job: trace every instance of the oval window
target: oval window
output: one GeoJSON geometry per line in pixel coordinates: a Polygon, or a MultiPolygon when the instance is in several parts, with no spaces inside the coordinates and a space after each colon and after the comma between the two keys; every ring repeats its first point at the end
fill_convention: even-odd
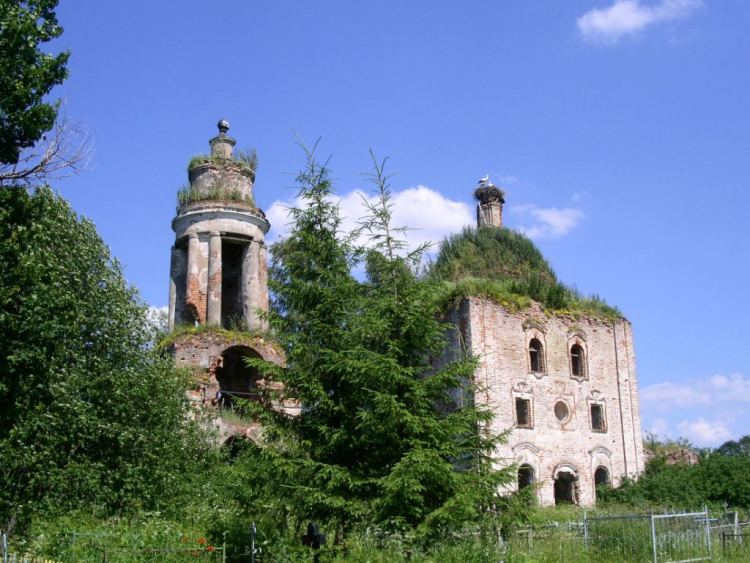
{"type": "Polygon", "coordinates": [[[554,413],[559,422],[563,422],[567,420],[569,416],[570,412],[567,404],[563,401],[558,401],[554,407],[554,413]]]}

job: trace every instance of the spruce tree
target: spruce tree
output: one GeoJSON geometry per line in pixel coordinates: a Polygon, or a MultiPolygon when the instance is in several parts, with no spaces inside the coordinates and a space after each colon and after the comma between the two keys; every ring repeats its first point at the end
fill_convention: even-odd
{"type": "Polygon", "coordinates": [[[374,524],[386,530],[415,531],[423,535],[476,520],[498,505],[498,488],[510,478],[508,470],[495,470],[490,455],[500,437],[487,433],[491,413],[457,397],[470,398],[476,360],[466,352],[446,353],[448,327],[443,321],[440,284],[414,274],[424,247],[406,255],[400,229],[391,225],[391,193],[381,164],[375,167],[376,196],[358,232],[343,234],[327,166],[318,164],[309,152],[306,169],[298,176],[300,206],[291,210],[292,228],[288,238],[274,246],[270,280],[275,302],[270,319],[287,352],[287,365],[283,369],[262,365],[270,377],[284,384],[282,394],[301,403],[301,415],[295,418],[272,412],[265,412],[268,446],[265,450],[253,450],[253,456],[263,456],[273,469],[266,468],[284,495],[276,499],[301,522],[311,518],[332,523],[341,535],[356,525],[374,524]],[[352,277],[352,267],[363,262],[366,269],[364,282],[352,277]],[[369,240],[363,249],[352,243],[358,236],[369,240]]]}

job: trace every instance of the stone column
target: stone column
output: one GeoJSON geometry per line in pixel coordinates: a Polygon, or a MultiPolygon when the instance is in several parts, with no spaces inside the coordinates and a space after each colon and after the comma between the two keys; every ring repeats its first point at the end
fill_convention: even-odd
{"type": "MultiPolygon", "coordinates": [[[[267,252],[267,248],[264,242],[259,242],[260,249],[258,266],[259,288],[260,295],[259,298],[259,307],[262,312],[267,313],[269,309],[268,282],[267,252]]],[[[266,319],[261,319],[259,328],[264,331],[268,329],[268,323],[266,319]]]]}
{"type": "Polygon", "coordinates": [[[262,328],[260,319],[257,310],[260,306],[260,282],[259,278],[260,244],[256,241],[252,241],[244,249],[242,261],[241,282],[241,297],[244,316],[249,330],[259,330],[262,328]]]}
{"type": "Polygon", "coordinates": [[[175,326],[176,318],[177,285],[180,283],[179,276],[184,274],[182,260],[182,252],[173,245],[171,251],[170,274],[169,299],[168,326],[168,332],[172,332],[175,326]]]}
{"type": "Polygon", "coordinates": [[[209,237],[208,273],[207,302],[207,326],[220,326],[221,322],[221,312],[222,298],[221,294],[222,286],[222,244],[220,232],[215,231],[211,231],[209,237]]]}
{"type": "Polygon", "coordinates": [[[197,234],[190,234],[188,244],[187,273],[185,305],[186,309],[197,323],[200,325],[205,317],[205,311],[202,306],[204,301],[201,299],[200,282],[200,241],[197,234]]]}

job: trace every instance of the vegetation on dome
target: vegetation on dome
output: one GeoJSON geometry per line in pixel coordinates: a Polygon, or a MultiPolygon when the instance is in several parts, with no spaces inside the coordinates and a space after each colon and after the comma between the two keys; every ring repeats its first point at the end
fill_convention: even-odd
{"type": "Polygon", "coordinates": [[[584,297],[574,288],[570,288],[559,282],[552,268],[532,241],[523,235],[505,228],[484,227],[479,229],[467,228],[444,241],[436,258],[430,267],[430,275],[445,282],[450,298],[455,301],[468,296],[481,296],[489,298],[514,311],[528,307],[532,300],[538,302],[549,312],[556,315],[591,316],[607,320],[621,319],[623,315],[617,308],[609,305],[598,296],[584,297]]]}
{"type": "Polygon", "coordinates": [[[230,165],[234,164],[253,173],[254,174],[258,166],[258,157],[255,148],[246,150],[238,149],[233,152],[233,157],[228,159],[210,155],[202,154],[193,156],[188,163],[188,172],[192,169],[205,164],[212,164],[220,166],[229,164],[230,165]]]}
{"type": "Polygon", "coordinates": [[[250,206],[254,208],[255,206],[253,197],[247,195],[237,188],[224,186],[214,186],[207,190],[201,190],[195,189],[192,185],[188,184],[182,187],[177,193],[177,206],[178,212],[181,206],[200,201],[226,201],[239,202],[250,206]]]}

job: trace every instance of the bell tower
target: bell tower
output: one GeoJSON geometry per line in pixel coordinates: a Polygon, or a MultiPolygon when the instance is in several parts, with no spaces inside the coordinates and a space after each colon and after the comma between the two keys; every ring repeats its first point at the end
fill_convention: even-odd
{"type": "MultiPolygon", "coordinates": [[[[256,420],[239,418],[236,411],[243,401],[261,401],[264,390],[269,384],[264,375],[246,361],[255,357],[283,366],[283,351],[268,334],[265,315],[268,311],[267,254],[264,238],[270,227],[264,213],[255,205],[254,190],[257,159],[254,151],[244,152],[235,149],[236,141],[228,135],[229,123],[222,119],[218,124],[218,135],[209,140],[210,153],[192,158],[188,166],[188,182],[178,193],[177,211],[171,225],[176,237],[171,252],[169,299],[169,333],[165,342],[177,365],[192,370],[196,385],[189,393],[190,399],[213,412],[213,419],[221,441],[242,438],[257,439],[261,428],[256,420]]],[[[299,410],[297,405],[272,403],[270,407],[294,414],[299,410]]]]}
{"type": "Polygon", "coordinates": [[[264,237],[270,226],[262,210],[255,206],[253,192],[257,160],[254,152],[233,154],[236,141],[228,135],[229,123],[222,119],[218,124],[219,134],[209,141],[210,155],[192,158],[188,168],[188,184],[179,192],[177,214],[171,224],[176,236],[171,256],[169,307],[169,332],[176,327],[201,325],[231,329],[261,331],[267,327],[262,315],[268,308],[266,252],[264,237]]]}
{"type": "Polygon", "coordinates": [[[474,192],[474,196],[477,201],[477,228],[488,227],[502,228],[502,207],[504,203],[504,192],[499,188],[491,183],[489,176],[485,176],[484,178],[480,179],[477,187],[474,192]]]}

